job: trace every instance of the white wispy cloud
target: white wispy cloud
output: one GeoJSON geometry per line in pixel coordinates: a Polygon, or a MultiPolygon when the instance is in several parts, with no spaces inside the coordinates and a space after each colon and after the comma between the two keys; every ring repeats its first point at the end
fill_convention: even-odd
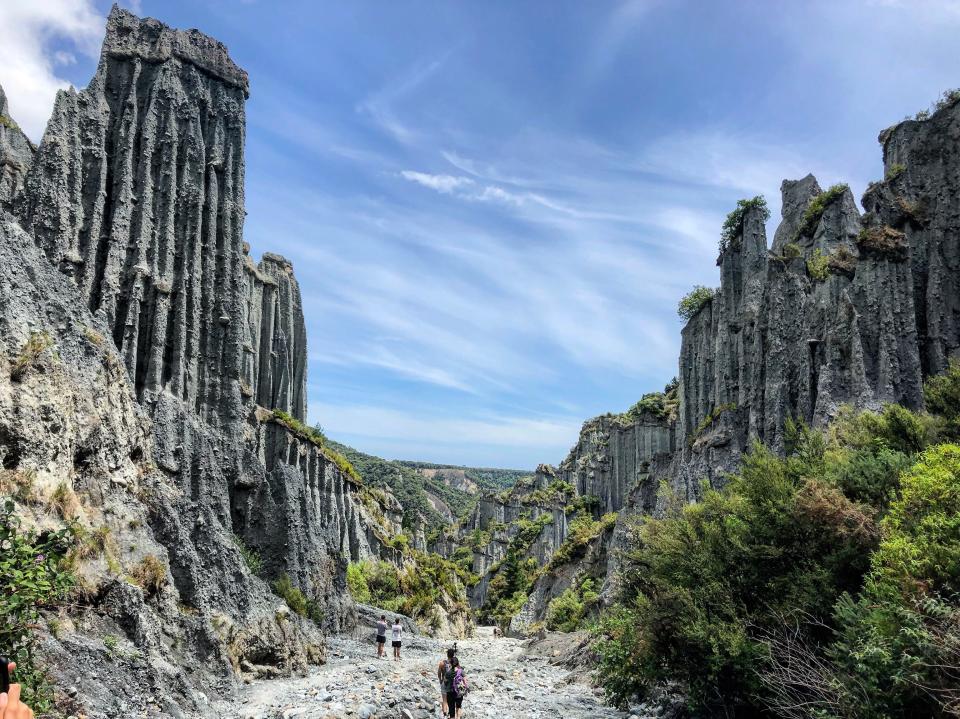
{"type": "Polygon", "coordinates": [[[438,175],[408,170],[404,170],[399,174],[406,179],[421,185],[445,194],[450,194],[455,190],[474,185],[473,180],[465,177],[460,177],[442,174],[438,175]]]}
{"type": "Polygon", "coordinates": [[[51,48],[52,42],[69,43],[74,51],[96,58],[104,32],[105,18],[98,13],[91,0],[44,0],[40,3],[21,0],[0,1],[0,82],[8,97],[11,114],[31,139],[39,141],[51,113],[56,92],[70,84],[58,74],[58,68],[75,62],[74,54],[68,50],[51,48]]]}
{"type": "Polygon", "coordinates": [[[429,62],[417,63],[403,75],[386,84],[357,104],[356,109],[357,113],[371,120],[401,144],[410,144],[419,137],[419,132],[400,119],[396,106],[418,90],[427,80],[441,69],[449,56],[448,52],[440,58],[429,62]]]}

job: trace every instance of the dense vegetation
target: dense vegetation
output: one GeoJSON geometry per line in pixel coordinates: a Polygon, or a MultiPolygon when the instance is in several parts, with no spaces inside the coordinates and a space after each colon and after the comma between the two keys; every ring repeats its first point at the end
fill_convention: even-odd
{"type": "Polygon", "coordinates": [[[356,601],[374,605],[389,612],[399,612],[437,628],[440,618],[436,608],[440,607],[446,614],[465,613],[469,611],[465,593],[465,586],[474,584],[478,578],[462,567],[435,554],[406,549],[402,566],[380,560],[366,560],[348,565],[347,580],[349,590],[356,601]]]}
{"type": "Polygon", "coordinates": [[[17,663],[17,680],[23,685],[23,700],[41,714],[53,707],[53,693],[45,673],[34,660],[35,634],[41,611],[62,603],[75,581],[72,564],[71,550],[76,543],[75,531],[72,525],[58,531],[25,530],[21,527],[14,501],[5,500],[0,508],[0,646],[5,654],[17,663]]]}
{"type": "Polygon", "coordinates": [[[622,705],[669,682],[684,691],[694,715],[811,717],[817,719],[958,716],[960,698],[960,446],[960,365],[954,363],[947,374],[927,382],[927,415],[891,405],[878,413],[843,410],[825,433],[790,423],[787,453],[781,458],[759,444],[745,457],[741,471],[721,490],[708,490],[696,505],[675,504],[662,519],[648,519],[637,527],[627,558],[619,604],[605,615],[599,627],[600,676],[611,699],[622,705]]]}
{"type": "Polygon", "coordinates": [[[699,285],[697,285],[679,301],[677,310],[678,314],[683,320],[688,321],[693,317],[709,302],[716,296],[718,290],[699,285]]]}

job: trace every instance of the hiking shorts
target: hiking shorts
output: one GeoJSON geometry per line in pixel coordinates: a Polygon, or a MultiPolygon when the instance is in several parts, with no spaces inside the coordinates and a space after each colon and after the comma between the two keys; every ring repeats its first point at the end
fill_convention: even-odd
{"type": "Polygon", "coordinates": [[[386,640],[386,639],[385,635],[377,635],[376,640],[377,644],[385,644],[386,640]]]}
{"type": "Polygon", "coordinates": [[[392,641],[392,646],[395,648],[400,648],[401,646],[401,641],[397,640],[393,640],[395,641],[392,641]]]}
{"type": "Polygon", "coordinates": [[[447,700],[449,715],[450,719],[455,719],[456,715],[456,711],[462,707],[463,697],[459,697],[452,691],[447,693],[447,700]]]}

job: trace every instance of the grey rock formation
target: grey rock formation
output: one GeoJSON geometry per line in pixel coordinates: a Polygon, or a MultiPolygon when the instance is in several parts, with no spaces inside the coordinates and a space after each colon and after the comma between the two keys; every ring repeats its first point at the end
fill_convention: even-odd
{"type": "Polygon", "coordinates": [[[7,99],[4,90],[0,86],[0,209],[8,208],[22,189],[24,178],[32,163],[35,148],[10,115],[7,99]]]}
{"type": "MultiPolygon", "coordinates": [[[[144,594],[108,589],[116,599],[111,630],[133,642],[148,664],[175,669],[164,654],[175,640],[177,661],[192,672],[190,682],[229,690],[239,672],[267,676],[301,670],[323,656],[319,627],[292,614],[245,562],[239,544],[262,559],[261,576],[270,581],[286,575],[322,610],[324,627],[342,629],[357,619],[345,582],[346,562],[372,556],[398,559],[384,540],[398,530],[401,510],[389,492],[366,496],[332,456],[293,425],[306,419],[306,336],[299,290],[289,261],[269,253],[255,266],[242,239],[246,74],[232,63],[224,46],[196,31],[178,31],[113,7],[96,76],[85,90],[60,91],[47,130],[18,192],[20,175],[4,174],[4,203],[11,197],[20,225],[4,215],[0,259],[11,269],[1,285],[4,358],[15,358],[32,332],[42,331],[71,370],[52,388],[76,406],[19,407],[1,375],[0,392],[12,400],[0,409],[0,448],[5,470],[22,467],[73,478],[85,512],[96,514],[105,498],[118,495],[117,532],[129,516],[122,540],[160,557],[169,583],[155,612],[148,611],[144,594]],[[37,440],[39,425],[62,438],[37,440]],[[294,422],[280,421],[273,409],[288,414],[294,422]]],[[[102,660],[79,632],[67,643],[49,642],[50,657],[77,652],[95,665],[102,660]]],[[[121,696],[140,682],[117,671],[112,692],[121,696]]],[[[0,148],[5,154],[19,147],[5,122],[0,129],[0,148]]],[[[80,699],[102,708],[106,698],[83,686],[80,699]]],[[[145,681],[167,687],[175,681],[153,671],[145,681]]],[[[91,569],[101,583],[107,566],[91,569]]],[[[188,710],[203,714],[200,698],[188,710]]]]}

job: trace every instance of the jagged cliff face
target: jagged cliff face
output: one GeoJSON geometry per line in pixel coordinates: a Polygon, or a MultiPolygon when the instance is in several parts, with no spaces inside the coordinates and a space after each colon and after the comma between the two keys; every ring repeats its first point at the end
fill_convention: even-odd
{"type": "MultiPolygon", "coordinates": [[[[606,563],[605,595],[609,596],[617,580],[618,555],[636,518],[662,511],[662,484],[684,501],[696,501],[705,484],[720,487],[755,440],[782,452],[788,418],[823,427],[842,405],[878,410],[886,402],[921,408],[923,378],[944,369],[950,358],[960,355],[960,116],[960,103],[954,101],[925,120],[904,122],[881,133],[886,180],[871,184],[861,201],[866,212],[862,216],[849,189],[841,185],[824,193],[813,176],[782,183],[782,218],[768,250],[764,209],[754,206],[744,213],[738,230],[719,253],[720,289],[683,327],[679,367],[679,407],[675,420],[650,417],[624,422],[625,415],[607,415],[585,422],[578,442],[559,468],[558,476],[575,486],[574,497],[597,496],[601,512],[619,512],[616,529],[590,548],[578,565],[541,576],[511,627],[522,631],[543,618],[548,602],[582,573],[598,576],[597,562],[606,563]]],[[[508,520],[509,511],[490,496],[481,501],[475,518],[491,513],[508,520]]],[[[494,536],[488,554],[502,557],[503,545],[494,536]]]]}
{"type": "MultiPolygon", "coordinates": [[[[275,409],[301,422],[306,420],[306,336],[299,289],[289,261],[268,253],[255,265],[242,238],[246,73],[232,63],[224,46],[196,31],[178,31],[113,8],[96,76],[85,90],[61,92],[37,153],[9,122],[0,122],[0,209],[12,207],[16,216],[2,215],[0,257],[11,270],[2,284],[2,347],[9,362],[25,349],[32,332],[42,331],[53,359],[39,357],[24,381],[43,399],[18,405],[16,379],[0,373],[0,451],[4,470],[56,475],[79,499],[84,516],[100,522],[105,503],[115,508],[114,531],[142,551],[119,560],[122,572],[145,551],[160,557],[168,580],[154,598],[115,578],[106,566],[92,569],[98,605],[109,594],[104,616],[146,653],[140,680],[118,672],[93,706],[106,706],[143,680],[162,686],[173,682],[155,667],[181,664],[196,689],[209,684],[229,688],[237,671],[263,675],[290,672],[322,658],[322,638],[314,625],[291,616],[265,582],[285,574],[324,610],[324,626],[338,629],[356,620],[344,579],[346,562],[370,556],[397,557],[383,542],[399,529],[400,508],[389,493],[362,499],[359,485],[340,469],[329,453],[277,419],[275,409]],[[238,540],[262,557],[262,579],[254,575],[238,548],[238,540]],[[43,390],[45,383],[56,368],[57,383],[43,390]]],[[[50,656],[85,655],[92,665],[102,660],[79,635],[47,645],[50,656]]],[[[188,710],[203,713],[202,695],[189,693],[188,710]]]]}
{"type": "Polygon", "coordinates": [[[11,117],[4,89],[0,86],[0,208],[8,208],[15,196],[22,190],[24,178],[33,161],[34,147],[11,117]]]}

